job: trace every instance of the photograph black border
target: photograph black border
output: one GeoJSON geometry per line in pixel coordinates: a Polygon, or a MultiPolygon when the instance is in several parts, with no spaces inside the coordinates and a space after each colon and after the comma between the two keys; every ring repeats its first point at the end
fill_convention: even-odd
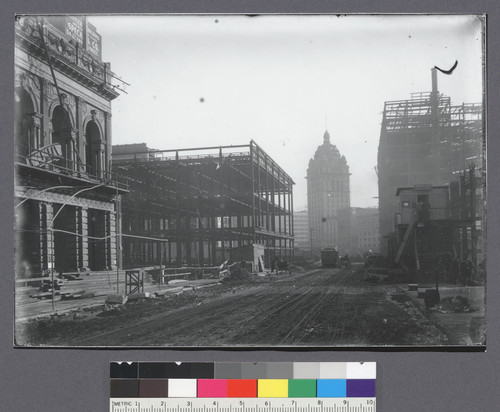
{"type": "Polygon", "coordinates": [[[4,6],[1,29],[2,74],[1,79],[3,98],[1,102],[4,116],[1,124],[4,146],[1,153],[2,189],[4,196],[1,224],[2,260],[6,268],[0,282],[0,305],[2,324],[0,363],[3,367],[0,395],[3,410],[74,411],[107,410],[109,398],[109,362],[119,360],[154,361],[208,361],[212,362],[275,361],[377,361],[377,402],[379,410],[387,411],[456,410],[495,410],[498,404],[494,394],[500,383],[499,365],[500,333],[498,316],[489,316],[500,311],[499,299],[500,283],[496,274],[500,259],[497,247],[500,233],[498,211],[500,185],[495,182],[500,166],[496,160],[500,154],[499,140],[496,135],[500,129],[500,118],[496,114],[500,99],[500,81],[494,70],[500,66],[499,46],[500,38],[500,5],[489,1],[449,1],[444,4],[434,1],[422,1],[410,4],[399,1],[370,2],[288,1],[210,1],[173,1],[150,4],[134,1],[104,1],[90,5],[72,0],[43,2],[29,1],[12,2],[4,6]],[[237,13],[250,14],[273,13],[414,13],[487,14],[488,27],[487,42],[487,88],[488,180],[493,183],[488,185],[488,262],[487,311],[488,333],[487,350],[483,353],[416,351],[396,350],[392,347],[384,351],[324,349],[306,350],[299,348],[264,350],[260,348],[249,351],[228,349],[206,350],[199,348],[174,350],[170,349],[19,349],[13,347],[14,285],[12,273],[13,253],[13,164],[13,107],[12,103],[13,71],[14,13],[152,13],[237,13]]]}

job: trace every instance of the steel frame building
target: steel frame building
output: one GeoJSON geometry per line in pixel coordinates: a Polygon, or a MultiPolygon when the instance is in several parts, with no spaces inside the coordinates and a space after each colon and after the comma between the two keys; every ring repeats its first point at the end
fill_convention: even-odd
{"type": "Polygon", "coordinates": [[[385,102],[378,155],[378,173],[381,244],[382,253],[394,256],[397,246],[391,240],[396,227],[396,214],[398,210],[398,201],[395,191],[400,187],[410,187],[423,184],[436,186],[446,184],[457,179],[460,172],[473,163],[481,173],[485,172],[485,146],[483,118],[483,105],[479,103],[452,105],[450,97],[438,93],[436,69],[432,69],[432,92],[412,93],[411,99],[385,102]]]}
{"type": "Polygon", "coordinates": [[[170,150],[151,150],[144,144],[121,145],[113,146],[113,167],[120,174],[130,179],[130,193],[123,197],[122,211],[123,225],[124,266],[132,267],[162,264],[168,266],[220,264],[229,258],[229,249],[251,244],[260,244],[265,246],[265,264],[269,265],[276,255],[291,262],[293,255],[293,180],[263,149],[251,140],[249,144],[242,145],[170,150]]]}

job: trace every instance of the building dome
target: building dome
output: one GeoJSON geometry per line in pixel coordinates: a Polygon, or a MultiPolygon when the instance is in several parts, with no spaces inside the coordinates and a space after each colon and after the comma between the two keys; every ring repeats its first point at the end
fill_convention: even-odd
{"type": "Polygon", "coordinates": [[[327,162],[333,162],[337,163],[338,162],[345,163],[345,159],[340,153],[337,147],[330,142],[330,133],[326,130],[323,137],[323,144],[318,147],[314,155],[313,159],[310,161],[327,162]]]}
{"type": "Polygon", "coordinates": [[[329,130],[325,130],[324,137],[324,144],[330,144],[330,135],[328,131],[329,130]]]}

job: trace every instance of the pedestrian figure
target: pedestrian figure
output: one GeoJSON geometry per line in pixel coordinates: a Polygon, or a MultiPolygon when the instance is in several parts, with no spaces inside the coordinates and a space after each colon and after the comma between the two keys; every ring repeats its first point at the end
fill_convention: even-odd
{"type": "Polygon", "coordinates": [[[465,262],[464,285],[465,286],[470,286],[472,282],[473,266],[473,264],[470,258],[467,258],[465,262]]]}
{"type": "Polygon", "coordinates": [[[444,264],[443,258],[440,258],[437,269],[438,277],[439,278],[442,280],[446,279],[447,276],[445,262],[444,264]]]}
{"type": "Polygon", "coordinates": [[[478,267],[478,271],[477,275],[481,281],[483,281],[485,280],[486,270],[486,263],[484,259],[479,263],[478,267]]]}
{"type": "Polygon", "coordinates": [[[346,268],[350,268],[350,259],[348,255],[349,254],[345,254],[345,255],[341,260],[343,263],[345,267],[346,268]]]}
{"type": "Polygon", "coordinates": [[[276,258],[275,264],[276,270],[277,275],[279,275],[280,271],[282,268],[282,262],[281,258],[277,257],[276,258]]]}
{"type": "Polygon", "coordinates": [[[461,286],[466,286],[467,282],[467,260],[465,256],[464,256],[459,263],[459,267],[460,279],[459,283],[463,285],[461,286]]]}
{"type": "Polygon", "coordinates": [[[289,274],[290,272],[290,270],[288,268],[288,262],[285,260],[284,260],[279,263],[281,263],[280,265],[280,269],[282,269],[284,271],[288,271],[289,274]]]}

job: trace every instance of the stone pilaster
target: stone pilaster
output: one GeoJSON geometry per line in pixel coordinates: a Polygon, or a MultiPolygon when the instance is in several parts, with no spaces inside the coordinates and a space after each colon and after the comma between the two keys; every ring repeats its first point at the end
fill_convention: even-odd
{"type": "Polygon", "coordinates": [[[49,93],[49,83],[46,79],[42,78],[40,80],[40,102],[41,126],[41,135],[42,145],[45,146],[52,144],[51,133],[51,125],[49,113],[49,104],[50,104],[48,95],[49,93]]]}
{"type": "Polygon", "coordinates": [[[49,270],[54,267],[54,260],[55,255],[54,250],[55,247],[54,242],[54,236],[50,226],[53,218],[54,212],[52,203],[42,202],[40,209],[40,228],[41,270],[49,270]]]}
{"type": "Polygon", "coordinates": [[[104,135],[102,139],[104,143],[103,152],[104,150],[104,162],[102,166],[102,171],[107,172],[111,171],[111,163],[112,141],[112,114],[104,111],[104,135]]]}
{"type": "Polygon", "coordinates": [[[79,219],[79,233],[81,234],[80,241],[80,250],[81,252],[79,258],[80,269],[87,270],[89,269],[88,254],[88,249],[89,245],[88,238],[88,208],[80,208],[79,213],[80,214],[79,219]]]}
{"type": "Polygon", "coordinates": [[[117,243],[116,234],[117,229],[116,214],[112,212],[107,212],[109,223],[109,232],[106,234],[110,236],[109,241],[109,250],[111,265],[111,269],[114,270],[117,268],[118,261],[117,252],[117,243]]]}
{"type": "MultiPolygon", "coordinates": [[[[76,152],[78,153],[77,158],[77,162],[84,164],[85,162],[85,146],[86,142],[85,133],[83,122],[84,116],[82,107],[86,104],[79,96],[75,96],[75,107],[76,105],[75,114],[76,112],[75,124],[76,152]]],[[[84,172],[83,167],[81,172],[84,172]]]]}

